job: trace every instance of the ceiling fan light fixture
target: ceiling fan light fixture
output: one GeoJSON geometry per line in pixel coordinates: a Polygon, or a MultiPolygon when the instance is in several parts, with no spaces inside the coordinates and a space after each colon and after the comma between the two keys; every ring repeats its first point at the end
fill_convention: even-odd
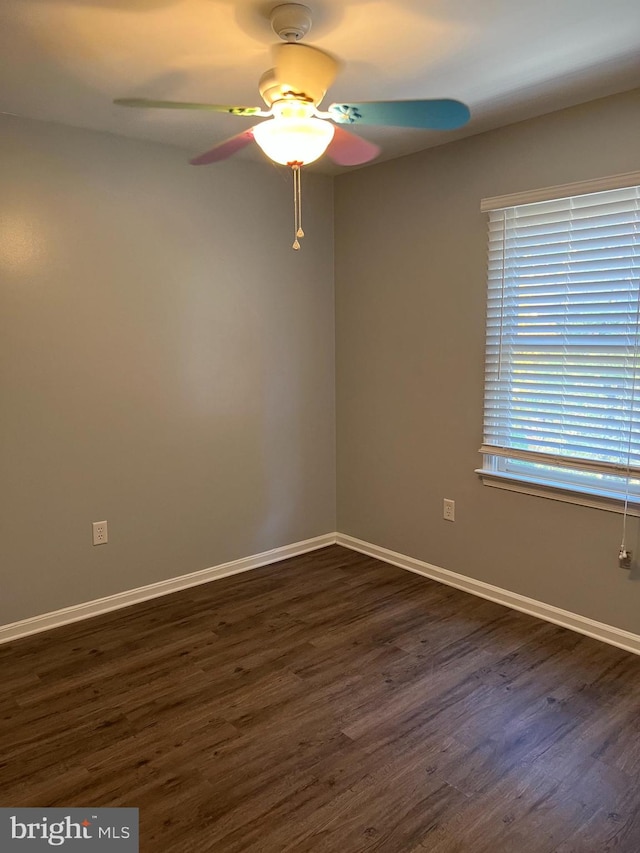
{"type": "Polygon", "coordinates": [[[300,43],[312,25],[311,9],[301,4],[284,2],[272,9],[270,18],[274,32],[283,40],[272,49],[273,66],[260,77],[259,91],[268,109],[250,106],[150,100],[143,98],[119,98],[114,103],[130,107],[204,110],[244,117],[255,116],[270,118],[215,145],[208,151],[190,160],[191,165],[200,166],[225,160],[255,141],[271,161],[291,167],[294,193],[294,249],[300,249],[299,239],[304,236],[301,220],[301,167],[317,160],[326,152],[333,162],[342,166],[358,166],[373,160],[381,152],[377,145],[343,128],[341,124],[415,128],[421,130],[452,130],[463,126],[471,118],[466,104],[450,99],[420,99],[393,101],[342,102],[330,104],[326,112],[318,109],[341,66],[337,59],[320,48],[300,43]]]}
{"type": "Polygon", "coordinates": [[[274,118],[254,126],[253,131],[255,140],[267,156],[275,162],[284,165],[306,165],[313,162],[323,155],[333,139],[335,128],[329,121],[313,118],[274,118]]]}

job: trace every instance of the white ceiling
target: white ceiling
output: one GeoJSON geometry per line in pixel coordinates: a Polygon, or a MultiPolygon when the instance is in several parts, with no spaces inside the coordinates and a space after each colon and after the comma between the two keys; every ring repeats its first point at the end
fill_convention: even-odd
{"type": "MultiPolygon", "coordinates": [[[[450,134],[415,130],[358,128],[359,133],[383,146],[382,160],[399,156],[494,127],[640,86],[640,0],[305,0],[313,11],[314,25],[307,40],[343,59],[344,67],[325,101],[454,97],[468,103],[473,117],[468,127],[450,134]]],[[[268,13],[279,1],[233,0],[0,0],[0,112],[173,144],[185,148],[185,157],[203,152],[217,142],[251,125],[251,119],[210,113],[130,109],[113,106],[112,98],[128,96],[260,106],[256,82],[270,64],[269,46],[277,41],[268,23],[268,13]]],[[[256,145],[239,156],[262,157],[256,145]]],[[[335,171],[324,157],[323,171],[335,171]]]]}

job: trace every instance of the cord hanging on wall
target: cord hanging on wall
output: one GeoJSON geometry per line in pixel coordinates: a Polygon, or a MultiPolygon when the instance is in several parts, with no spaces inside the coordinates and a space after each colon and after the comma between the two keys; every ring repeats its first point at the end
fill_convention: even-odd
{"type": "MultiPolygon", "coordinates": [[[[640,280],[636,280],[636,306],[634,336],[634,343],[632,353],[632,373],[631,396],[629,406],[629,416],[627,426],[626,475],[625,498],[624,502],[622,536],[618,559],[620,568],[628,570],[632,568],[632,561],[633,553],[627,546],[627,526],[631,471],[632,440],[636,424],[635,409],[637,384],[639,379],[638,362],[640,355],[640,280]]],[[[636,200],[636,226],[634,238],[634,244],[640,243],[640,200],[636,200]]]]}

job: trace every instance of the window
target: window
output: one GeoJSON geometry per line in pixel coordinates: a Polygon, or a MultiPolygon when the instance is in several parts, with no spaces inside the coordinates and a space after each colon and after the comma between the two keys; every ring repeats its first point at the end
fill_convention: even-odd
{"type": "MultiPolygon", "coordinates": [[[[483,209],[489,210],[488,291],[483,466],[479,471],[487,484],[537,491],[580,493],[608,500],[640,502],[640,186],[600,189],[586,192],[595,184],[574,185],[572,193],[557,197],[566,187],[534,194],[534,200],[512,197],[483,201],[483,209]]],[[[609,181],[624,184],[629,175],[609,181]]]]}

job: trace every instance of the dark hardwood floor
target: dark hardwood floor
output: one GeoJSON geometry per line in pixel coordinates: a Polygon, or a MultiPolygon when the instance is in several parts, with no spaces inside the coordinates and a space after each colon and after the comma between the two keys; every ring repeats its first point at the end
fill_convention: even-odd
{"type": "Polygon", "coordinates": [[[143,853],[238,853],[243,850],[270,853],[354,853],[372,850],[390,853],[638,853],[640,849],[640,658],[341,548],[333,547],[0,647],[0,806],[138,806],[143,853]]]}

